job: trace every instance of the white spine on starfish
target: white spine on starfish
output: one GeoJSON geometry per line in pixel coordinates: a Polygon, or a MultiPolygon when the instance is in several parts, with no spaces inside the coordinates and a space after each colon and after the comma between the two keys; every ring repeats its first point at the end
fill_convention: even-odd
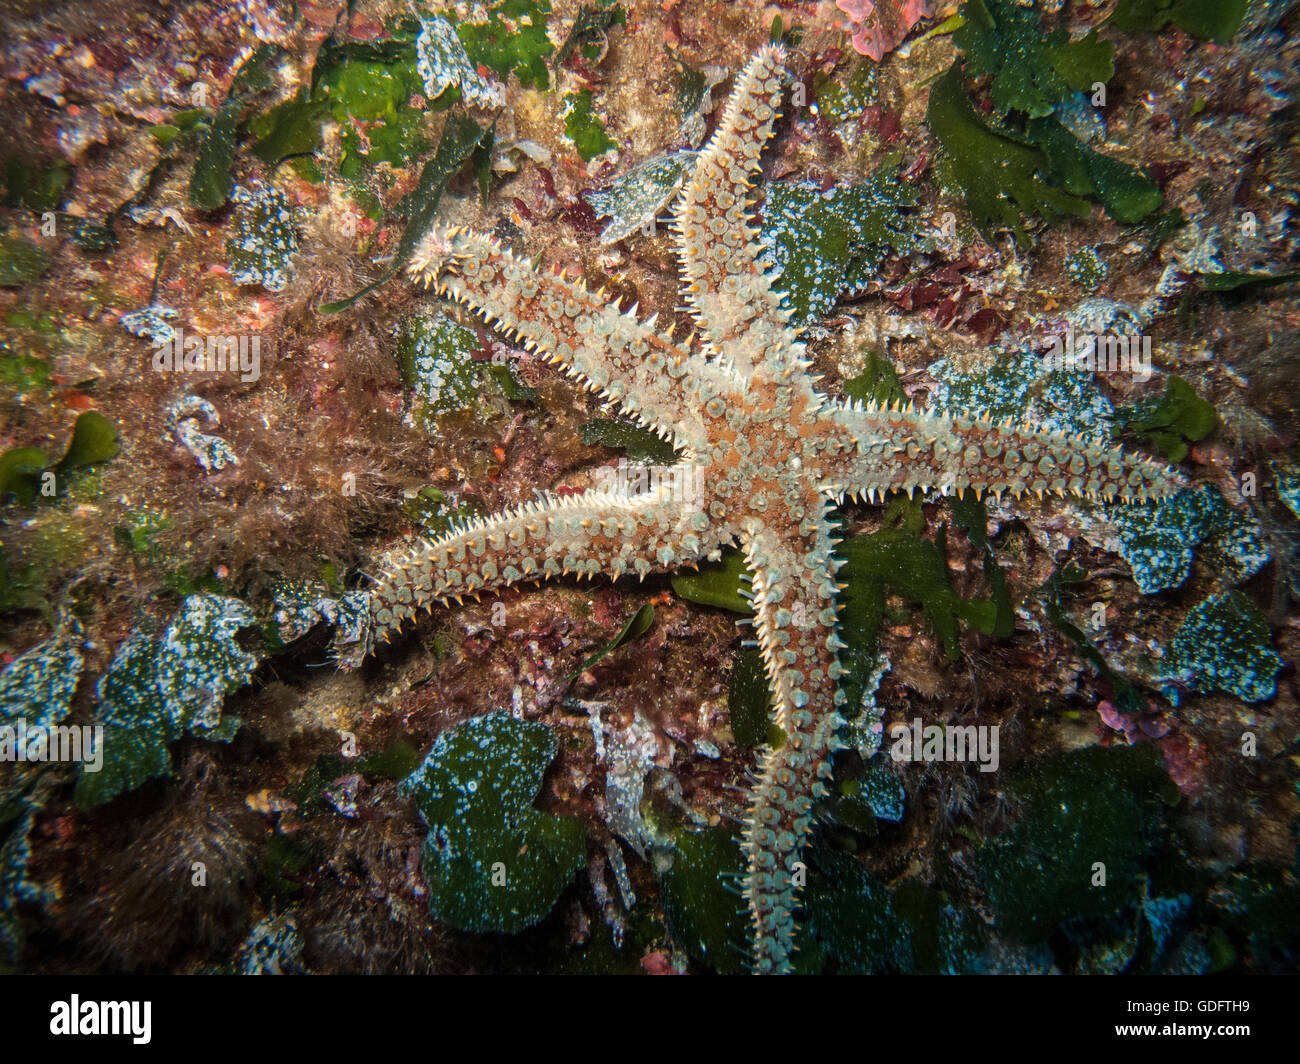
{"type": "Polygon", "coordinates": [[[1071,495],[1093,499],[1141,501],[1172,496],[1186,483],[1182,477],[1167,466],[1124,451],[1114,445],[1034,428],[1011,420],[997,421],[976,414],[918,410],[907,403],[888,406],[837,403],[829,408],[829,418],[841,427],[835,455],[826,461],[824,491],[835,497],[874,497],[876,493],[937,489],[949,495],[971,489],[978,495],[1071,495]]]}
{"type": "Polygon", "coordinates": [[[506,586],[573,574],[581,577],[633,575],[641,579],[653,572],[670,571],[699,560],[731,537],[731,531],[689,502],[673,497],[675,479],[669,477],[654,491],[631,495],[602,491],[533,501],[487,518],[474,518],[436,539],[422,541],[386,554],[369,587],[370,622],[359,644],[338,646],[341,664],[355,666],[372,651],[376,642],[386,641],[420,611],[506,586]]]}
{"type": "Polygon", "coordinates": [[[538,271],[490,237],[470,230],[434,228],[417,244],[407,269],[413,278],[470,307],[508,336],[563,367],[567,373],[603,397],[617,402],[627,413],[665,439],[672,438],[694,451],[706,437],[696,410],[713,395],[734,396],[744,390],[745,382],[722,367],[713,365],[629,313],[621,312],[614,298],[561,275],[538,271]]]}
{"type": "Polygon", "coordinates": [[[674,229],[689,308],[712,350],[742,374],[757,373],[813,394],[802,374],[809,364],[775,285],[777,270],[762,256],[757,231],[748,221],[749,195],[764,144],[771,135],[783,93],[784,48],[771,44],[759,50],[740,74],[713,138],[701,154],[674,207],[674,229]]]}

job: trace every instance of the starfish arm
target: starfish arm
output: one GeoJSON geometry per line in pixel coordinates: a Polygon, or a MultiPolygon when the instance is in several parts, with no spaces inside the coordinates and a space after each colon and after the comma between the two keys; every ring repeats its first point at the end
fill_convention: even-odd
{"type": "Polygon", "coordinates": [[[771,687],[773,720],[785,735],[784,742],[764,755],[744,829],[744,847],[747,859],[745,894],[753,922],[753,960],[756,973],[778,973],[790,970],[797,902],[794,869],[810,830],[813,799],[824,795],[831,772],[830,756],[840,745],[836,732],[842,721],[837,709],[840,702],[838,649],[843,646],[837,635],[832,527],[827,518],[828,501],[812,490],[805,501],[806,520],[800,528],[783,529],[742,524],[741,535],[752,574],[757,638],[771,687]]]}
{"type": "Polygon", "coordinates": [[[572,573],[583,576],[636,574],[640,577],[692,563],[718,546],[729,534],[715,522],[711,522],[690,500],[692,478],[698,475],[697,467],[684,463],[671,468],[675,476],[664,480],[656,491],[633,495],[610,492],[594,492],[528,503],[485,519],[475,519],[445,535],[393,551],[382,559],[368,591],[369,618],[358,639],[342,633],[336,646],[341,665],[353,668],[373,651],[376,641],[386,641],[419,612],[450,601],[526,581],[536,581],[572,573]]]}
{"type": "Polygon", "coordinates": [[[870,499],[891,490],[940,489],[946,494],[971,488],[978,494],[1067,494],[1096,499],[1142,501],[1169,497],[1186,485],[1184,477],[1171,467],[1122,450],[1117,445],[1032,427],[1012,421],[997,422],[974,415],[919,411],[909,405],[889,407],[854,406],[838,402],[824,412],[835,443],[823,464],[823,491],[836,498],[864,495],[870,499]]]}
{"type": "Polygon", "coordinates": [[[484,319],[528,348],[538,350],[597,393],[618,402],[625,411],[663,437],[693,448],[705,439],[697,407],[717,392],[735,392],[739,385],[720,367],[713,367],[667,336],[619,309],[616,302],[564,276],[538,270],[488,236],[467,229],[433,229],[418,243],[407,270],[414,279],[475,309],[484,319]]]}
{"type": "Polygon", "coordinates": [[[757,233],[746,217],[751,178],[758,168],[762,148],[771,134],[781,101],[784,48],[768,45],[755,54],[738,78],[715,135],[701,154],[676,203],[674,227],[688,305],[707,342],[744,374],[767,363],[770,374],[787,379],[808,366],[794,330],[787,323],[791,313],[782,307],[774,270],[763,257],[757,233]]]}

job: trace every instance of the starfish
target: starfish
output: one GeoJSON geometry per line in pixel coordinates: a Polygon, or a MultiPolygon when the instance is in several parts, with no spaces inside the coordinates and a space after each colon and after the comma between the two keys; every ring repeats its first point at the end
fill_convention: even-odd
{"type": "Polygon", "coordinates": [[[540,271],[489,236],[461,228],[434,228],[422,239],[408,267],[413,279],[468,307],[675,445],[684,454],[674,476],[643,492],[596,491],[529,502],[386,556],[369,591],[369,623],[341,657],[353,665],[425,608],[503,587],[560,576],[645,577],[718,556],[739,541],[751,573],[756,637],[770,685],[772,719],[785,739],[763,751],[743,830],[744,894],[753,925],[749,950],[756,973],[788,972],[794,947],[801,852],[812,826],[814,801],[825,794],[842,719],[837,604],[834,506],[846,499],[934,489],[1011,495],[1055,493],[1131,501],[1169,496],[1182,484],[1177,473],[1156,463],[1058,433],[962,414],[837,401],[816,391],[809,362],[747,214],[761,152],[780,114],[785,53],[771,44],[753,55],[736,82],[721,121],[674,205],[674,234],[688,303],[699,337],[681,342],[562,273],[540,271]],[[673,491],[684,481],[701,487],[694,495],[673,491]]]}

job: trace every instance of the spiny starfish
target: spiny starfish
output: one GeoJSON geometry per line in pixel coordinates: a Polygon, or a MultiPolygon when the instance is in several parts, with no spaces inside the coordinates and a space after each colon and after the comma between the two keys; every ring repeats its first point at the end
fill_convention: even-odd
{"type": "Polygon", "coordinates": [[[773,717],[785,740],[764,753],[744,827],[745,895],[752,920],[752,963],[757,972],[786,972],[790,967],[798,903],[795,873],[817,798],[825,794],[841,720],[837,624],[834,504],[846,498],[936,488],[1015,495],[1050,492],[1138,500],[1168,496],[1179,488],[1178,474],[1151,461],[1119,454],[1114,448],[1016,424],[900,406],[852,405],[821,396],[746,211],[762,148],[772,132],[782,95],[784,50],[774,45],[759,50],[738,78],[718,128],[675,204],[674,230],[688,301],[703,344],[681,343],[562,274],[540,272],[487,236],[463,229],[436,228],[423,239],[408,268],[415,279],[468,306],[676,445],[693,477],[672,477],[644,493],[595,492],[528,503],[385,557],[370,594],[369,629],[345,654],[354,663],[430,605],[518,583],[574,573],[585,577],[659,574],[710,557],[739,540],[752,575],[754,624],[770,685],[773,717]],[[702,487],[698,498],[674,498],[672,486],[687,480],[702,487]]]}

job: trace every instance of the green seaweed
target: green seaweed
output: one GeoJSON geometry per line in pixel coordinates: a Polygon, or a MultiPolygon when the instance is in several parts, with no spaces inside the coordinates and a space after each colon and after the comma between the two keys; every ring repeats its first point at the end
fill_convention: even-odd
{"type": "Polygon", "coordinates": [[[1171,22],[1191,35],[1225,44],[1231,40],[1240,27],[1250,0],[1120,0],[1108,21],[1110,25],[1130,34],[1144,31],[1157,32],[1171,22]]]}
{"type": "Polygon", "coordinates": [[[679,572],[671,577],[673,592],[685,600],[702,605],[712,606],[744,614],[752,613],[751,603],[742,591],[750,582],[743,551],[733,550],[725,552],[721,561],[703,563],[697,571],[679,572]]]}
{"type": "Polygon", "coordinates": [[[1126,429],[1150,441],[1173,463],[1181,462],[1188,452],[1188,443],[1205,439],[1214,431],[1218,417],[1212,404],[1199,396],[1191,385],[1181,378],[1171,375],[1168,379],[1165,392],[1159,399],[1144,400],[1116,411],[1117,427],[1126,429]]]}
{"type": "Polygon", "coordinates": [[[257,622],[251,610],[237,599],[202,592],[186,598],[160,638],[143,629],[133,632],[119,649],[97,689],[97,722],[104,726],[103,763],[98,772],[80,771],[74,798],[81,809],[100,805],[148,780],[171,772],[169,744],[188,732],[198,738],[228,742],[240,725],[237,718],[222,718],[221,707],[226,694],[248,682],[258,659],[236,643],[237,632],[257,622]]]}
{"type": "Polygon", "coordinates": [[[1033,9],[1004,0],[967,0],[960,11],[966,22],[955,31],[953,40],[965,54],[966,73],[970,76],[992,75],[990,94],[994,106],[1004,112],[1015,108],[1032,116],[1046,116],[1072,92],[1090,90],[1095,82],[1106,83],[1114,73],[1114,45],[1099,39],[1096,31],[1073,43],[1064,27],[1043,36],[1039,14],[1033,9]]]}
{"type": "Polygon", "coordinates": [[[771,253],[781,276],[780,284],[800,324],[822,318],[842,295],[861,290],[872,280],[888,253],[907,254],[915,248],[916,222],[908,211],[916,202],[917,189],[899,178],[897,157],[889,157],[865,182],[824,192],[811,182],[769,184],[759,238],[771,253]]]}
{"type": "Polygon", "coordinates": [[[314,154],[320,147],[322,137],[321,124],[329,108],[326,100],[313,97],[304,89],[292,98],[253,118],[249,123],[249,131],[256,139],[250,151],[269,167],[274,167],[288,157],[314,154]]]}
{"type": "Polygon", "coordinates": [[[1109,664],[1078,627],[1068,620],[1062,606],[1062,592],[1066,586],[1083,583],[1087,579],[1088,573],[1071,561],[1052,573],[1037,590],[1048,621],[1074,644],[1076,650],[1092,664],[1101,678],[1109,684],[1113,693],[1113,701],[1122,713],[1136,713],[1145,708],[1147,703],[1138,690],[1129,680],[1112,670],[1109,664]]]}
{"type": "Polygon", "coordinates": [[[522,86],[545,90],[549,85],[549,74],[546,59],[555,50],[548,34],[548,22],[551,11],[550,0],[492,0],[486,7],[483,20],[457,22],[456,29],[471,60],[492,70],[503,80],[514,72],[522,86]]]}
{"type": "Polygon", "coordinates": [[[18,287],[39,279],[49,268],[52,262],[51,256],[33,243],[19,237],[9,236],[0,236],[0,287],[18,287]]]}
{"type": "Polygon", "coordinates": [[[487,131],[465,115],[450,115],[434,155],[425,163],[415,188],[404,201],[401,208],[407,217],[407,224],[398,243],[392,266],[377,280],[347,298],[319,306],[320,314],[333,314],[349,308],[359,300],[396,276],[405,266],[416,244],[432,225],[442,193],[447,183],[470,158],[487,131]]]}
{"type": "Polygon", "coordinates": [[[562,681],[562,687],[567,689],[578,676],[598,663],[619,647],[644,635],[653,626],[655,613],[653,605],[647,602],[634,612],[617,635],[592,655],[586,659],[562,681]]]}
{"type": "Polygon", "coordinates": [[[70,440],[64,455],[53,468],[60,474],[85,468],[112,459],[120,451],[117,425],[98,411],[86,411],[77,417],[70,440]]]}
{"type": "Polygon", "coordinates": [[[770,714],[771,698],[767,676],[761,652],[756,649],[748,649],[741,654],[733,669],[728,690],[728,705],[730,725],[735,743],[744,748],[752,748],[772,741],[770,714]]]}
{"type": "Polygon", "coordinates": [[[843,387],[845,398],[853,402],[870,403],[881,405],[902,403],[908,399],[891,361],[868,351],[863,372],[845,381],[843,387]]]}
{"type": "Polygon", "coordinates": [[[659,874],[660,896],[672,936],[690,956],[724,974],[742,974],[745,970],[743,945],[747,940],[746,917],[737,896],[730,888],[730,881],[738,880],[744,870],[744,857],[738,842],[725,827],[677,833],[672,866],[659,874]]]}
{"type": "Polygon", "coordinates": [[[927,110],[927,122],[952,162],[949,173],[961,190],[974,223],[986,241],[993,242],[997,229],[1008,229],[1022,248],[1030,243],[1021,215],[1037,217],[1050,224],[1064,217],[1086,218],[1090,212],[1087,201],[1053,186],[1042,178],[1049,166],[1046,153],[1005,129],[993,129],[976,111],[964,90],[960,63],[956,61],[932,87],[927,110]]]}
{"type": "Polygon", "coordinates": [[[1158,863],[1157,853],[1164,839],[1164,808],[1177,800],[1177,789],[1161,769],[1156,750],[1149,743],[1133,746],[1091,747],[1029,763],[1012,774],[1009,786],[1022,803],[1023,816],[1010,831],[985,843],[975,854],[976,875],[995,913],[999,930],[1026,943],[1045,940],[1065,921],[1108,921],[1142,902],[1146,869],[1158,863]],[[1105,885],[1098,884],[1098,864],[1104,865],[1105,885]]]}
{"type": "Polygon", "coordinates": [[[870,875],[856,860],[845,854],[822,848],[814,848],[809,852],[808,882],[803,901],[809,928],[827,954],[836,959],[840,974],[875,974],[912,971],[913,965],[909,926],[894,913],[890,891],[870,875]]]}
{"type": "Polygon", "coordinates": [[[547,768],[559,750],[556,738],[547,725],[517,720],[501,712],[473,719],[441,735],[419,768],[400,785],[400,793],[413,799],[430,831],[422,850],[424,872],[430,886],[430,910],[434,917],[464,931],[514,933],[538,923],[548,914],[585,859],[585,829],[580,819],[541,812],[532,807],[547,768]]]}
{"type": "Polygon", "coordinates": [[[950,661],[958,657],[959,619],[977,631],[992,635],[998,623],[997,605],[991,600],[961,598],[954,592],[947,563],[945,531],[942,527],[934,542],[926,539],[910,528],[887,528],[843,542],[837,550],[846,563],[839,575],[840,582],[847,585],[844,609],[846,630],[857,628],[846,641],[875,647],[884,618],[886,590],[919,605],[950,661]]]}
{"type": "Polygon", "coordinates": [[[40,478],[49,461],[43,451],[34,447],[10,448],[0,455],[0,502],[11,496],[23,507],[31,506],[40,487],[40,478]]]}
{"type": "Polygon", "coordinates": [[[190,200],[195,206],[208,210],[218,209],[225,204],[233,188],[232,170],[236,153],[240,120],[252,96],[268,86],[270,80],[269,63],[278,50],[269,44],[254,52],[237,71],[227,98],[207,122],[198,126],[198,149],[189,187],[190,200]]]}
{"type": "Polygon", "coordinates": [[[1154,180],[1137,168],[1085,146],[1055,117],[1032,118],[1026,125],[1025,135],[1030,143],[1042,150],[1047,160],[1052,182],[1070,195],[1098,200],[1110,216],[1120,222],[1134,223],[1148,216],[1163,203],[1163,195],[1154,180]]]}
{"type": "Polygon", "coordinates": [[[610,138],[606,132],[604,120],[595,112],[592,91],[587,88],[565,96],[564,125],[566,137],[574,144],[579,156],[584,162],[611,150],[617,150],[617,143],[610,138]]]}
{"type": "Polygon", "coordinates": [[[1142,594],[1147,595],[1182,585],[1190,572],[1194,548],[1203,544],[1212,569],[1229,583],[1242,583],[1257,573],[1270,558],[1259,522],[1250,511],[1231,508],[1217,489],[1204,483],[1160,502],[1118,505],[1112,516],[1120,535],[1120,555],[1128,562],[1142,594]]]}
{"type": "Polygon", "coordinates": [[[1248,702],[1259,702],[1272,698],[1276,692],[1276,675],[1283,661],[1271,648],[1272,634],[1266,619],[1256,605],[1240,591],[1210,596],[1194,607],[1177,631],[1170,646],[1166,667],[1174,671],[1189,670],[1193,675],[1190,685],[1199,692],[1223,691],[1248,702]]]}
{"type": "Polygon", "coordinates": [[[598,445],[624,450],[629,460],[663,465],[673,463],[676,453],[672,444],[652,431],[624,418],[595,418],[581,424],[579,430],[583,445],[592,446],[598,445]]]}
{"type": "Polygon", "coordinates": [[[63,457],[56,463],[50,464],[44,452],[36,447],[13,448],[0,455],[0,501],[12,496],[21,507],[30,507],[39,493],[45,496],[46,474],[50,474],[55,491],[62,488],[66,473],[89,467],[112,458],[119,452],[117,426],[108,418],[96,411],[86,411],[79,415],[63,457]]]}

